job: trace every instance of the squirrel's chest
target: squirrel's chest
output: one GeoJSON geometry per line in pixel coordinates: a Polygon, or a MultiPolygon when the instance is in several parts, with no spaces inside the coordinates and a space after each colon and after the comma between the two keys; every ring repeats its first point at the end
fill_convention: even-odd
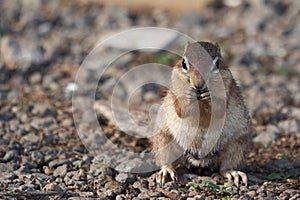
{"type": "Polygon", "coordinates": [[[210,109],[207,105],[202,105],[197,102],[194,105],[185,107],[185,114],[184,116],[178,116],[174,107],[169,106],[165,106],[163,110],[164,116],[165,121],[167,126],[175,141],[185,150],[192,150],[199,151],[205,139],[205,135],[207,132],[209,125],[211,116],[210,109]]]}

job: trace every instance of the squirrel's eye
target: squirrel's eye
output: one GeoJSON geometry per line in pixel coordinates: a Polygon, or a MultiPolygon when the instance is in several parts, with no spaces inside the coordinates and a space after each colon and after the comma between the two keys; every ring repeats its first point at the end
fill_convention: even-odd
{"type": "Polygon", "coordinates": [[[183,72],[187,72],[188,68],[188,62],[186,58],[183,58],[182,61],[182,70],[183,72]]]}
{"type": "Polygon", "coordinates": [[[219,57],[216,57],[213,61],[214,69],[219,69],[220,67],[220,62],[219,64],[220,60],[219,62],[219,57]]]}

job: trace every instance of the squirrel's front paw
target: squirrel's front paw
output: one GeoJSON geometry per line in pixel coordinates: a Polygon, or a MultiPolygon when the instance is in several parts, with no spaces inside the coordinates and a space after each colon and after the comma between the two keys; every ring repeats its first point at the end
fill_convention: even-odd
{"type": "Polygon", "coordinates": [[[163,185],[164,185],[168,174],[169,174],[173,182],[177,181],[177,178],[176,173],[173,167],[168,165],[164,165],[158,173],[156,178],[156,182],[158,186],[159,187],[163,187],[163,185]]]}
{"type": "Polygon", "coordinates": [[[237,186],[239,186],[239,182],[240,178],[242,179],[242,183],[244,183],[246,187],[248,183],[248,179],[246,173],[242,172],[243,171],[233,170],[226,170],[222,172],[221,171],[222,176],[223,176],[228,179],[228,180],[231,184],[232,182],[237,186]]]}

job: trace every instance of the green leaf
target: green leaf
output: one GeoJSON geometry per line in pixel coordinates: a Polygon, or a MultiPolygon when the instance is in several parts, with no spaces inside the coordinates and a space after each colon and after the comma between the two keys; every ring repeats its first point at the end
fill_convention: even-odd
{"type": "Polygon", "coordinates": [[[285,152],[282,152],[281,155],[282,160],[283,159],[287,159],[287,156],[285,152]]]}
{"type": "Polygon", "coordinates": [[[206,187],[210,187],[214,189],[219,189],[219,187],[212,182],[208,180],[204,180],[202,183],[202,185],[206,187]]]}
{"type": "Polygon", "coordinates": [[[230,194],[235,194],[235,192],[231,189],[226,189],[226,192],[230,194]]]}
{"type": "Polygon", "coordinates": [[[157,55],[153,58],[153,62],[154,62],[167,65],[172,64],[170,63],[174,62],[174,60],[177,60],[177,57],[174,55],[168,52],[161,52],[161,53],[157,55]]]}
{"type": "Polygon", "coordinates": [[[197,189],[198,187],[198,185],[194,182],[188,182],[188,185],[192,187],[193,189],[197,189]]]}
{"type": "Polygon", "coordinates": [[[277,73],[282,76],[287,76],[291,74],[292,72],[290,68],[288,66],[284,65],[275,65],[274,68],[276,73],[277,73]]]}
{"type": "Polygon", "coordinates": [[[179,187],[181,188],[178,188],[178,191],[185,193],[189,190],[188,189],[183,187],[179,187]]]}
{"type": "Polygon", "coordinates": [[[82,166],[81,162],[77,162],[73,165],[75,165],[75,168],[79,169],[83,167],[82,166]]]}
{"type": "Polygon", "coordinates": [[[230,200],[232,199],[228,196],[224,196],[226,197],[222,197],[222,200],[230,200]]]}
{"type": "Polygon", "coordinates": [[[283,172],[278,172],[280,173],[272,173],[267,176],[268,181],[269,180],[282,179],[285,177],[285,176],[283,172]]]}

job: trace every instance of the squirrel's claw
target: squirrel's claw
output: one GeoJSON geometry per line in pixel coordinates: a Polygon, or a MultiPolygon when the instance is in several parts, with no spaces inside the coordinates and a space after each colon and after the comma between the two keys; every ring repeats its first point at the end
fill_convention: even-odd
{"type": "Polygon", "coordinates": [[[164,165],[158,173],[157,178],[156,176],[156,180],[158,187],[163,187],[166,181],[167,175],[169,174],[173,182],[177,181],[177,178],[176,173],[172,166],[164,165]]]}
{"type": "Polygon", "coordinates": [[[231,184],[232,182],[238,187],[239,185],[239,181],[241,176],[242,182],[246,187],[248,184],[248,179],[246,173],[240,171],[234,170],[226,170],[221,173],[224,177],[228,179],[228,180],[231,184]]]}

